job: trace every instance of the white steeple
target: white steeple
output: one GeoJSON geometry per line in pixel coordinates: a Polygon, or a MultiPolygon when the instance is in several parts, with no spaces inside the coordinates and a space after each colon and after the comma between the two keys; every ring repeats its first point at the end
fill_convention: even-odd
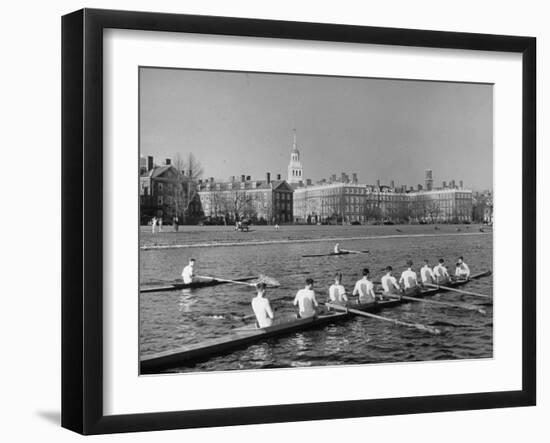
{"type": "Polygon", "coordinates": [[[293,144],[292,149],[290,155],[290,161],[288,167],[287,183],[298,183],[303,180],[303,169],[302,164],[300,160],[300,153],[297,147],[296,136],[296,129],[293,129],[293,144]]]}

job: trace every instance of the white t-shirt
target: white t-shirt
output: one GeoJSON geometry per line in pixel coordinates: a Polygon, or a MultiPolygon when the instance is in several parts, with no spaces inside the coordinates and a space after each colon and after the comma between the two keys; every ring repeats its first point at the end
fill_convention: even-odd
{"type": "Polygon", "coordinates": [[[272,325],[274,316],[268,299],[264,297],[258,297],[258,296],[252,299],[252,308],[256,317],[258,324],[259,328],[263,328],[268,327],[272,325]]]}
{"type": "Polygon", "coordinates": [[[191,283],[193,281],[194,273],[194,266],[190,265],[185,266],[182,272],[182,274],[183,282],[187,284],[191,283]]]}
{"type": "Polygon", "coordinates": [[[304,288],[298,291],[296,295],[293,304],[299,306],[299,311],[300,317],[308,317],[312,316],[316,314],[315,308],[318,304],[315,297],[315,292],[311,289],[304,288]]]}
{"type": "Polygon", "coordinates": [[[395,292],[400,289],[396,279],[394,276],[386,274],[381,278],[381,282],[384,292],[388,293],[392,293],[395,292]]]}
{"type": "Polygon", "coordinates": [[[357,281],[353,291],[353,295],[359,295],[359,300],[362,302],[369,302],[374,301],[374,287],[373,283],[366,278],[361,278],[363,279],[357,281]]]}
{"type": "Polygon", "coordinates": [[[435,276],[437,281],[443,281],[449,277],[448,271],[447,270],[444,265],[440,264],[436,265],[433,270],[435,276]]]}
{"type": "Polygon", "coordinates": [[[432,283],[435,281],[435,277],[434,273],[430,267],[426,264],[421,269],[421,279],[423,283],[432,283]]]}
{"type": "Polygon", "coordinates": [[[329,295],[330,301],[335,302],[342,302],[348,300],[345,296],[345,289],[343,285],[334,283],[336,284],[331,285],[329,289],[329,295]]]}
{"type": "Polygon", "coordinates": [[[468,266],[463,262],[462,264],[456,267],[455,275],[458,277],[467,278],[470,276],[470,271],[468,266]]]}
{"type": "Polygon", "coordinates": [[[417,286],[418,285],[416,272],[412,271],[411,269],[407,269],[401,274],[400,283],[403,283],[405,289],[413,288],[417,286]]]}

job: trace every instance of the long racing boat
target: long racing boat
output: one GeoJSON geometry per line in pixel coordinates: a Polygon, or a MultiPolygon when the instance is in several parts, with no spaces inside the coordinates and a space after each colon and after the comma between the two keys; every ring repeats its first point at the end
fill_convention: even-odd
{"type": "MultiPolygon", "coordinates": [[[[233,351],[267,339],[284,335],[295,332],[322,327],[337,322],[349,319],[356,316],[351,312],[344,312],[339,311],[325,313],[316,317],[299,318],[264,328],[258,328],[253,325],[233,329],[230,333],[223,337],[207,340],[202,342],[181,347],[176,349],[155,354],[142,356],[140,360],[140,368],[142,374],[154,373],[165,370],[181,367],[188,367],[198,362],[205,361],[213,357],[227,354],[233,351]]],[[[367,304],[351,304],[351,309],[372,313],[387,309],[411,302],[410,300],[395,298],[367,304]]],[[[464,285],[470,281],[491,275],[491,270],[478,274],[472,275],[469,280],[454,281],[446,284],[447,287],[456,287],[464,285]]],[[[434,295],[440,292],[448,292],[443,288],[435,288],[431,289],[423,289],[416,297],[420,298],[434,295]]]]}
{"type": "MultiPolygon", "coordinates": [[[[140,288],[140,293],[145,293],[160,292],[176,290],[187,289],[194,289],[219,285],[226,284],[232,282],[225,280],[219,280],[215,278],[210,279],[195,281],[191,283],[185,283],[181,282],[175,283],[170,283],[169,285],[150,287],[144,287],[140,288]]],[[[240,278],[234,279],[234,281],[241,282],[247,282],[255,279],[258,277],[244,277],[240,278]]]]}

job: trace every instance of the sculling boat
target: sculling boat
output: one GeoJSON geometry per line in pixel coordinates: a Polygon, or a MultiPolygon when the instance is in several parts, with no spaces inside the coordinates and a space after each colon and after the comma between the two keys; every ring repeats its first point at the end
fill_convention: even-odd
{"type": "MultiPolygon", "coordinates": [[[[194,289],[198,288],[214,286],[224,284],[231,283],[231,281],[224,280],[220,280],[213,278],[211,279],[207,279],[201,280],[186,284],[187,283],[175,283],[163,286],[159,286],[146,288],[140,288],[140,293],[147,293],[169,291],[173,290],[188,289],[194,289]]],[[[244,277],[242,278],[234,279],[234,281],[241,282],[245,282],[253,280],[258,277],[244,277]]]]}
{"type": "MultiPolygon", "coordinates": [[[[172,368],[192,365],[198,362],[207,360],[215,356],[223,355],[240,348],[271,338],[299,331],[321,327],[332,323],[349,319],[355,316],[352,312],[331,312],[330,313],[313,317],[293,320],[265,328],[257,328],[252,325],[234,329],[226,336],[186,346],[173,350],[141,357],[140,365],[142,374],[152,373],[172,368]]],[[[372,313],[411,302],[404,299],[390,299],[362,305],[350,305],[354,309],[372,313]]],[[[432,296],[440,292],[447,292],[444,288],[423,289],[416,297],[432,296]]],[[[491,275],[491,270],[471,276],[470,280],[477,279],[491,275]]],[[[457,287],[465,284],[469,281],[456,281],[447,284],[448,287],[457,287]]]]}
{"type": "Polygon", "coordinates": [[[352,254],[365,254],[370,252],[368,250],[360,251],[352,251],[344,250],[337,253],[331,252],[333,253],[316,254],[302,255],[303,258],[310,257],[319,257],[338,256],[352,254]]]}

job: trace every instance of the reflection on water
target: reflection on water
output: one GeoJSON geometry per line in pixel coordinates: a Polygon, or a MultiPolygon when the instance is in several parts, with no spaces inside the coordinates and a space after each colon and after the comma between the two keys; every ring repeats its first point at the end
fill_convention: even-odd
{"type": "MultiPolygon", "coordinates": [[[[247,245],[228,247],[156,250],[142,252],[140,258],[140,277],[142,284],[172,280],[178,276],[191,255],[196,259],[197,273],[229,278],[266,274],[279,280],[281,287],[268,289],[267,295],[277,318],[292,318],[296,314],[292,301],[298,289],[302,289],[306,277],[313,277],[318,300],[324,303],[334,272],[343,272],[345,289],[351,291],[363,268],[370,267],[374,280],[380,280],[384,266],[392,265],[396,274],[404,270],[406,259],[412,259],[417,269],[425,257],[434,263],[441,257],[452,263],[458,255],[464,255],[473,273],[492,269],[492,235],[477,236],[381,239],[340,241],[341,247],[360,250],[370,249],[370,254],[335,257],[301,258],[302,254],[324,253],[332,245],[325,243],[277,244],[258,246],[247,245]]],[[[476,312],[421,303],[411,303],[380,312],[385,316],[411,322],[437,326],[443,332],[439,337],[367,318],[356,318],[318,329],[299,332],[260,342],[227,355],[214,358],[191,368],[178,368],[174,370],[193,371],[266,368],[448,359],[491,357],[493,347],[492,306],[483,306],[488,315],[483,316],[476,312]]],[[[140,294],[140,349],[143,356],[214,338],[224,337],[234,329],[252,323],[254,319],[240,320],[252,314],[250,303],[255,294],[252,287],[230,284],[198,289],[146,294],[140,294]]],[[[458,303],[484,304],[485,300],[452,293],[437,295],[434,300],[458,303]]],[[[492,291],[492,277],[470,282],[467,290],[491,295],[492,291]]],[[[222,236],[218,231],[211,235],[222,236]]],[[[180,230],[178,241],[183,238],[180,230]]]]}
{"type": "Polygon", "coordinates": [[[191,290],[187,289],[180,290],[180,294],[178,304],[178,310],[185,313],[191,311],[191,308],[197,301],[195,294],[191,290]]]}

